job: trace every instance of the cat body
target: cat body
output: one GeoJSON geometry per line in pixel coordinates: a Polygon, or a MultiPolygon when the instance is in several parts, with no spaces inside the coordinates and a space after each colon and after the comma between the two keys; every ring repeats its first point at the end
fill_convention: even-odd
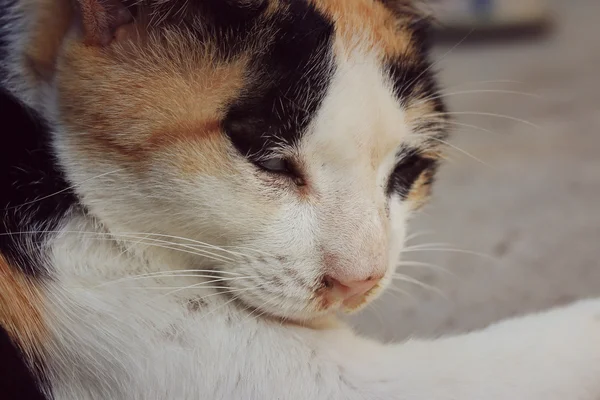
{"type": "Polygon", "coordinates": [[[427,198],[447,134],[447,121],[427,56],[427,23],[419,10],[407,1],[343,0],[207,0],[203,1],[37,0],[3,0],[2,8],[2,113],[11,121],[2,154],[1,206],[4,211],[0,241],[0,345],[13,355],[0,361],[1,371],[29,371],[19,380],[3,379],[11,398],[70,399],[388,399],[413,400],[596,399],[600,397],[600,301],[584,301],[568,307],[500,323],[482,331],[461,336],[384,345],[358,336],[334,316],[340,311],[355,312],[377,296],[390,281],[404,241],[407,219],[427,198]]]}

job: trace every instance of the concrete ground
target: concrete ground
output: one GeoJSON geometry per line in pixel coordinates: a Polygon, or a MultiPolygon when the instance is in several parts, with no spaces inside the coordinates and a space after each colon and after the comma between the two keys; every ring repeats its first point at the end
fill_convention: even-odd
{"type": "Polygon", "coordinates": [[[436,56],[442,82],[449,94],[448,101],[457,123],[477,126],[481,129],[457,125],[451,144],[463,150],[449,149],[450,161],[442,168],[432,202],[412,224],[412,232],[423,233],[409,244],[447,242],[443,247],[482,253],[490,257],[458,252],[416,250],[406,253],[404,259],[432,263],[448,271],[427,267],[402,266],[397,270],[421,281],[435,290],[400,281],[379,300],[354,320],[362,332],[385,339],[400,339],[410,335],[431,336],[480,328],[500,319],[594,295],[600,296],[600,117],[600,0],[557,1],[553,3],[555,27],[546,37],[497,42],[464,43],[442,58],[451,46],[437,49],[436,56]],[[540,97],[491,91],[496,90],[527,92],[540,97]],[[496,117],[468,113],[495,113],[509,117],[496,117]],[[481,161],[465,155],[464,150],[481,161]],[[478,93],[455,93],[480,90],[478,93]]]}

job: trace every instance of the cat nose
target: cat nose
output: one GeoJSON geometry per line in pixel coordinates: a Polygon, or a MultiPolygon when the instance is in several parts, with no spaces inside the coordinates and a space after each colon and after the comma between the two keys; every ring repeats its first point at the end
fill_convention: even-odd
{"type": "Polygon", "coordinates": [[[379,283],[382,277],[370,277],[364,280],[357,280],[353,281],[339,280],[327,274],[323,279],[323,286],[328,289],[329,295],[339,300],[346,300],[355,297],[365,295],[379,283]]]}

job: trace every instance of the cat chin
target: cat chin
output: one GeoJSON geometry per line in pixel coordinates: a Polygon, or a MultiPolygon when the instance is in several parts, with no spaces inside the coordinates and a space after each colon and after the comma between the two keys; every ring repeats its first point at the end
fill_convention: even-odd
{"type": "Polygon", "coordinates": [[[302,321],[285,320],[281,322],[285,325],[299,326],[302,327],[315,330],[326,330],[341,329],[348,328],[348,326],[337,314],[333,313],[333,314],[323,316],[309,320],[302,321]]]}
{"type": "MultiPolygon", "coordinates": [[[[363,310],[375,300],[382,292],[383,288],[377,287],[365,295],[359,296],[324,306],[323,302],[317,305],[316,310],[295,313],[292,315],[284,310],[278,312],[274,310],[264,310],[246,305],[243,306],[254,314],[259,314],[283,323],[307,327],[315,329],[326,329],[339,328],[345,326],[339,318],[343,315],[350,315],[358,313],[363,310]]],[[[243,304],[242,300],[238,301],[243,304]]]]}
{"type": "Polygon", "coordinates": [[[280,323],[304,327],[311,329],[319,330],[343,329],[348,327],[341,317],[343,315],[350,315],[355,314],[363,310],[377,297],[368,295],[362,298],[358,303],[349,305],[339,304],[319,313],[301,318],[284,318],[273,316],[271,318],[280,322],[280,323]]]}
{"type": "Polygon", "coordinates": [[[267,309],[255,306],[244,301],[243,299],[237,298],[236,301],[239,307],[244,310],[250,315],[258,315],[264,318],[276,321],[279,323],[310,327],[335,325],[333,322],[339,319],[339,315],[346,312],[341,304],[331,305],[327,309],[311,303],[307,303],[307,309],[292,312],[283,308],[278,310],[273,308],[267,309]]]}

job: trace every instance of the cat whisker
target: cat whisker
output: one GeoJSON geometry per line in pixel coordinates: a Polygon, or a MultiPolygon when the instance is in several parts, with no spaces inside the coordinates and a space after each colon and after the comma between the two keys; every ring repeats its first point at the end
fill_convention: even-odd
{"type": "Polygon", "coordinates": [[[445,246],[449,246],[452,244],[441,242],[437,242],[432,243],[427,243],[417,244],[405,247],[404,249],[414,249],[426,247],[431,247],[435,246],[438,247],[445,246]]]}
{"type": "Polygon", "coordinates": [[[265,311],[264,306],[269,304],[275,301],[275,300],[279,300],[282,296],[278,295],[280,296],[275,296],[272,298],[268,299],[265,301],[263,303],[260,307],[253,307],[253,310],[246,316],[244,320],[246,321],[251,318],[253,317],[257,319],[266,314],[267,310],[266,309],[265,311]],[[261,313],[254,316],[253,315],[258,309],[263,309],[261,313]]]}
{"type": "MultiPolygon", "coordinates": [[[[44,230],[38,230],[34,231],[28,231],[0,233],[0,236],[21,235],[34,235],[44,233],[69,234],[76,234],[88,236],[92,239],[118,242],[125,243],[129,240],[131,243],[163,248],[200,256],[216,261],[227,262],[233,262],[237,260],[201,248],[202,246],[232,254],[249,258],[255,258],[252,256],[237,252],[233,252],[214,245],[210,245],[200,242],[194,245],[184,244],[148,237],[135,236],[135,234],[113,233],[108,233],[89,231],[44,230]],[[191,249],[195,251],[186,251],[185,248],[191,249]]],[[[174,236],[147,233],[146,235],[164,237],[169,237],[181,239],[186,239],[174,236]]],[[[187,240],[197,242],[190,239],[187,240]]]]}
{"type": "MultiPolygon", "coordinates": [[[[172,245],[167,245],[163,244],[159,241],[150,239],[149,242],[143,238],[137,241],[129,241],[135,244],[172,250],[182,253],[194,255],[203,257],[214,261],[227,262],[235,261],[235,260],[207,251],[198,249],[194,249],[194,251],[188,250],[180,247],[190,247],[185,245],[180,245],[176,243],[164,242],[162,243],[169,243],[172,245]]],[[[139,238],[128,236],[130,237],[122,237],[119,236],[115,237],[97,237],[91,239],[98,240],[115,241],[123,243],[128,241],[124,239],[137,239],[139,238]]]]}
{"type": "Polygon", "coordinates": [[[397,287],[398,286],[391,285],[390,286],[386,288],[385,293],[389,294],[395,297],[401,301],[404,299],[400,297],[396,294],[400,294],[409,298],[413,304],[418,304],[418,300],[410,292],[397,287]]]}
{"type": "Polygon", "coordinates": [[[450,275],[455,275],[454,273],[450,271],[446,268],[439,266],[435,264],[428,263],[415,261],[402,261],[397,264],[397,267],[421,267],[433,269],[450,275]]]}
{"type": "MultiPolygon", "coordinates": [[[[379,322],[379,330],[382,331],[385,329],[385,319],[382,313],[376,308],[378,307],[369,307],[369,309],[375,316],[379,322]]],[[[395,297],[401,301],[400,296],[393,292],[390,292],[391,295],[395,297]]],[[[369,302],[368,306],[372,306],[374,304],[369,302]]]]}
{"type": "Polygon", "coordinates": [[[392,277],[393,280],[401,281],[403,282],[410,283],[423,288],[434,292],[447,299],[447,296],[439,289],[431,285],[429,285],[409,276],[401,274],[394,274],[392,277]]]}
{"type": "Polygon", "coordinates": [[[232,298],[226,302],[215,308],[203,316],[203,320],[204,319],[211,315],[218,310],[222,308],[235,301],[240,301],[236,295],[238,293],[246,291],[255,290],[259,288],[265,284],[261,283],[254,287],[237,289],[233,289],[228,291],[223,292],[219,292],[209,295],[202,297],[202,299],[216,295],[221,294],[232,294],[232,298]]]}
{"type": "Polygon", "coordinates": [[[491,168],[491,166],[482,160],[475,156],[465,150],[446,141],[435,137],[431,137],[428,139],[434,140],[454,149],[459,152],[479,162],[487,167],[491,168]]]}
{"type": "Polygon", "coordinates": [[[180,240],[193,243],[194,245],[204,246],[208,248],[213,248],[222,251],[231,255],[244,255],[244,254],[228,250],[220,246],[215,245],[188,238],[184,237],[164,234],[152,233],[128,232],[120,232],[117,234],[124,235],[145,235],[154,236],[162,238],[167,238],[180,240]]]}
{"type": "Polygon", "coordinates": [[[243,246],[222,246],[225,248],[232,248],[246,250],[252,251],[263,255],[269,257],[275,258],[275,256],[274,255],[264,251],[247,247],[243,246]]]}
{"type": "MultiPolygon", "coordinates": [[[[192,254],[206,257],[215,261],[221,261],[225,262],[230,261],[235,261],[234,259],[215,253],[192,246],[158,239],[154,239],[147,237],[141,237],[130,235],[123,235],[117,234],[112,237],[96,238],[102,240],[108,240],[119,239],[116,241],[125,242],[129,242],[135,245],[142,245],[151,246],[174,250],[184,253],[192,254]],[[194,251],[187,251],[184,249],[190,249],[194,251]]],[[[128,248],[120,254],[127,252],[128,248]]]]}
{"type": "Polygon", "coordinates": [[[78,183],[65,188],[45,196],[17,205],[5,208],[1,211],[7,211],[20,208],[29,205],[42,201],[65,192],[78,187],[88,182],[117,172],[122,171],[122,169],[117,169],[115,170],[100,174],[84,180],[78,183]]]}
{"type": "MultiPolygon", "coordinates": [[[[238,249],[242,250],[246,250],[260,254],[269,257],[276,257],[271,254],[260,250],[242,246],[218,246],[205,243],[194,240],[181,237],[167,235],[163,235],[151,234],[154,236],[166,237],[194,242],[193,244],[189,244],[187,245],[179,243],[164,241],[167,243],[171,243],[175,245],[184,247],[188,248],[197,249],[198,247],[203,248],[203,247],[215,249],[226,253],[232,256],[251,258],[254,257],[246,253],[238,252],[227,249],[230,248],[238,249]]],[[[228,257],[228,261],[236,261],[236,260],[228,257]]]]}
{"type": "MultiPolygon", "coordinates": [[[[136,275],[128,276],[110,281],[101,284],[93,287],[101,287],[107,284],[118,283],[121,281],[125,281],[132,278],[155,277],[161,277],[164,275],[171,276],[175,276],[180,273],[184,274],[197,273],[206,273],[208,274],[217,272],[214,270],[192,269],[187,269],[185,270],[172,270],[160,271],[142,274],[136,275]]],[[[242,276],[242,274],[231,272],[223,271],[219,271],[220,274],[227,274],[237,276],[242,276]]]]}
{"type": "Polygon", "coordinates": [[[245,276],[223,277],[218,277],[219,272],[211,271],[215,274],[206,274],[184,273],[180,274],[176,273],[154,274],[137,275],[135,276],[127,277],[103,283],[99,285],[94,286],[94,288],[106,287],[106,286],[119,284],[121,283],[134,281],[148,279],[154,279],[177,278],[185,277],[206,278],[214,278],[214,281],[224,281],[244,279],[259,278],[259,276],[245,276]]]}
{"type": "Polygon", "coordinates": [[[501,261],[488,254],[467,250],[451,248],[428,248],[422,247],[424,248],[410,249],[406,250],[402,250],[402,253],[419,252],[452,252],[477,256],[487,259],[495,263],[499,263],[501,261]]]}
{"type": "Polygon", "coordinates": [[[518,84],[522,85],[526,82],[521,81],[506,79],[499,79],[495,80],[488,80],[472,81],[468,81],[449,86],[446,87],[446,90],[453,90],[467,86],[477,85],[492,84],[518,84]]]}
{"type": "Polygon", "coordinates": [[[404,90],[402,90],[399,97],[402,98],[404,95],[406,90],[412,86],[416,82],[426,73],[438,65],[457,48],[473,33],[475,29],[473,28],[459,41],[451,48],[445,53],[437,60],[429,65],[428,67],[424,69],[414,78],[404,85],[404,90]]]}
{"type": "Polygon", "coordinates": [[[163,290],[172,290],[176,291],[180,289],[182,290],[193,289],[231,289],[227,286],[200,286],[192,287],[170,286],[147,286],[143,287],[137,286],[133,286],[131,287],[127,287],[123,289],[136,290],[158,290],[156,291],[163,290]]]}
{"type": "MultiPolygon", "coordinates": [[[[216,286],[212,289],[219,289],[217,292],[206,295],[199,298],[200,299],[205,299],[210,297],[215,296],[232,293],[249,290],[255,290],[257,287],[245,288],[238,288],[232,289],[228,286],[216,287],[216,286]],[[223,288],[225,290],[219,290],[223,288]]],[[[201,284],[193,284],[186,286],[177,288],[167,293],[161,294],[157,300],[159,300],[172,295],[183,291],[197,288],[201,287],[201,284]]]]}
{"type": "MultiPolygon", "coordinates": [[[[207,248],[216,249],[232,255],[243,256],[247,256],[246,254],[235,252],[219,246],[183,237],[163,234],[142,232],[106,232],[84,231],[51,230],[33,230],[31,231],[10,232],[0,233],[0,236],[11,235],[31,235],[48,233],[53,234],[76,234],[89,235],[122,237],[126,237],[136,239],[141,237],[137,235],[141,235],[147,239],[158,241],[159,239],[154,239],[151,237],[167,238],[180,240],[188,242],[194,243],[194,246],[203,246],[207,248]]],[[[182,246],[191,246],[190,244],[186,245],[174,242],[164,241],[166,243],[182,246]]]]}
{"type": "Polygon", "coordinates": [[[249,288],[234,289],[228,290],[223,291],[223,290],[218,291],[218,292],[203,296],[197,299],[201,300],[206,300],[207,298],[219,295],[231,294],[232,298],[220,305],[203,314],[202,319],[206,319],[217,311],[225,307],[233,302],[238,300],[238,297],[236,297],[236,293],[244,292],[245,291],[254,290],[260,286],[260,283],[258,286],[249,288]]]}
{"type": "Polygon", "coordinates": [[[479,89],[477,90],[467,90],[452,92],[447,92],[441,93],[434,95],[425,97],[421,99],[412,105],[414,107],[424,104],[432,100],[446,98],[452,96],[468,94],[494,93],[501,94],[511,94],[524,96],[538,99],[542,99],[542,96],[532,93],[511,90],[493,89],[479,89]]]}
{"type": "MultiPolygon", "coordinates": [[[[442,114],[449,116],[454,115],[463,115],[482,116],[486,116],[499,118],[506,119],[516,122],[523,123],[540,131],[541,127],[529,121],[519,118],[506,115],[487,112],[469,111],[457,111],[455,112],[449,111],[442,114]]],[[[430,116],[437,116],[434,114],[425,115],[420,118],[426,118],[430,116]]],[[[440,115],[439,112],[437,115],[440,115]]]]}
{"type": "MultiPolygon", "coordinates": [[[[376,307],[368,307],[369,311],[373,313],[377,319],[379,323],[379,328],[381,331],[385,329],[385,324],[384,319],[382,315],[376,307]]],[[[367,306],[371,306],[375,303],[371,303],[367,306]]],[[[390,294],[392,294],[391,291],[390,294]]]]}
{"type": "Polygon", "coordinates": [[[404,241],[407,243],[410,241],[422,236],[430,235],[436,233],[430,230],[425,230],[427,231],[422,231],[410,234],[411,235],[407,235],[404,241]]]}
{"type": "MultiPolygon", "coordinates": [[[[492,130],[475,125],[444,119],[438,119],[440,123],[453,125],[461,127],[469,128],[491,134],[496,134],[496,132],[492,131],[492,130]]],[[[435,121],[437,119],[431,119],[435,121]]],[[[417,120],[420,121],[421,119],[417,120]]]]}

